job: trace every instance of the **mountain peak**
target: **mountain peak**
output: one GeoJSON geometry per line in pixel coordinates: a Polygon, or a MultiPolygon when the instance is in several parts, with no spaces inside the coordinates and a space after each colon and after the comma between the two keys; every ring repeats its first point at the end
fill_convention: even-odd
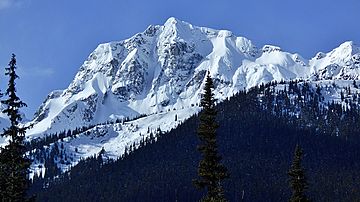
{"type": "Polygon", "coordinates": [[[351,52],[351,54],[355,54],[355,53],[359,52],[359,46],[358,48],[354,41],[347,41],[340,44],[337,48],[333,49],[339,51],[345,52],[343,51],[351,52]]]}
{"type": "Polygon", "coordinates": [[[356,44],[352,41],[346,41],[342,43],[339,47],[356,47],[356,44]]]}
{"type": "Polygon", "coordinates": [[[170,40],[171,41],[180,38],[187,40],[193,37],[192,34],[194,28],[191,24],[180,20],[174,17],[170,17],[165,23],[162,27],[163,31],[161,35],[160,36],[162,40],[162,41],[166,41],[170,40]]]}
{"type": "Polygon", "coordinates": [[[169,17],[171,18],[168,18],[164,24],[164,27],[179,27],[188,26],[186,27],[192,26],[191,24],[178,19],[174,17],[169,17]]]}
{"type": "Polygon", "coordinates": [[[171,17],[167,19],[164,25],[171,24],[175,24],[181,20],[178,20],[178,19],[174,17],[171,17]]]}
{"type": "Polygon", "coordinates": [[[350,58],[354,55],[360,52],[360,48],[356,46],[356,44],[352,41],[347,41],[341,44],[336,48],[330,52],[330,55],[334,58],[350,58]]]}

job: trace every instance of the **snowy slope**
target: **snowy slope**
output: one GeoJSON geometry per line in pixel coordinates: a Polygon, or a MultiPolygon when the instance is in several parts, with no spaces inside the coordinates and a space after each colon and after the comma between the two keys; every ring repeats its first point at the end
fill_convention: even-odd
{"type": "MultiPolygon", "coordinates": [[[[82,157],[90,156],[104,148],[109,156],[113,158],[117,157],[123,153],[125,146],[137,142],[147,134],[148,128],[156,129],[160,127],[164,132],[179,125],[179,120],[185,120],[198,111],[199,94],[204,84],[206,72],[210,72],[215,81],[215,97],[221,101],[243,89],[247,89],[256,85],[276,80],[306,79],[316,81],[325,79],[330,80],[334,79],[341,80],[358,79],[360,58],[359,48],[352,42],[346,42],[329,53],[319,53],[309,61],[296,53],[289,53],[276,46],[268,45],[258,48],[249,40],[243,37],[237,37],[229,31],[198,27],[174,18],[169,18],[164,25],[151,25],[144,31],[126,40],[101,44],[92,52],[80,68],[74,79],[67,89],[54,91],[50,93],[37,112],[32,122],[34,126],[27,134],[27,139],[40,138],[48,134],[81,127],[134,117],[145,114],[145,117],[129,122],[113,124],[102,124],[88,130],[75,139],[67,138],[63,143],[66,151],[72,159],[70,164],[74,164],[82,157]],[[176,122],[174,116],[179,116],[176,122]]],[[[63,165],[64,170],[69,166],[63,165]]]]}

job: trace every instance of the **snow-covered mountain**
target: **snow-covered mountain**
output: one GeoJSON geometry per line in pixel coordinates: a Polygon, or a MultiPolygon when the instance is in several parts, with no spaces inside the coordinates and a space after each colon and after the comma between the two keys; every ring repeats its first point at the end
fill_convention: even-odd
{"type": "MultiPolygon", "coordinates": [[[[80,158],[90,156],[104,148],[109,157],[115,158],[123,153],[125,146],[139,141],[151,131],[162,130],[170,130],[195,113],[199,112],[198,104],[207,70],[215,81],[215,97],[221,101],[241,90],[249,88],[259,84],[277,80],[303,79],[317,81],[327,79],[348,80],[359,79],[360,59],[360,49],[352,42],[346,42],[328,53],[319,53],[313,58],[308,60],[296,53],[289,53],[276,46],[268,45],[258,48],[248,39],[236,36],[229,31],[198,27],[174,18],[169,18],[164,25],[151,25],[144,31],[126,40],[101,44],[91,53],[79,70],[74,79],[67,89],[51,92],[36,113],[32,122],[34,126],[27,134],[28,139],[40,138],[47,134],[93,125],[100,124],[82,133],[76,138],[66,138],[63,143],[66,151],[72,158],[71,164],[75,164],[80,158]],[[141,116],[140,118],[129,121],[115,123],[115,121],[141,116]]],[[[69,166],[63,165],[64,169],[69,166]]]]}

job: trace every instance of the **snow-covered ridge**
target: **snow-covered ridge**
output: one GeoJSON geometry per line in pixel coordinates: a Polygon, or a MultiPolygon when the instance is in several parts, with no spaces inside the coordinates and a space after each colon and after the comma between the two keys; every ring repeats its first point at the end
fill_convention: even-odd
{"type": "Polygon", "coordinates": [[[351,41],[347,41],[342,44],[328,53],[319,53],[313,58],[308,62],[312,68],[312,79],[343,79],[350,80],[348,79],[358,80],[360,73],[359,69],[360,67],[360,49],[355,43],[351,41]]]}
{"type": "Polygon", "coordinates": [[[33,120],[34,126],[26,135],[30,139],[42,137],[46,134],[132,117],[142,114],[148,115],[134,124],[138,127],[135,131],[126,129],[115,124],[111,130],[99,139],[94,138],[90,141],[87,135],[75,140],[69,139],[65,146],[68,152],[78,153],[82,157],[90,156],[104,148],[110,156],[119,156],[124,150],[125,145],[138,141],[148,127],[169,130],[179,124],[173,116],[178,116],[178,120],[185,120],[198,111],[197,105],[207,70],[215,80],[215,97],[221,101],[241,90],[250,88],[256,85],[276,80],[288,80],[300,78],[308,80],[337,79],[359,79],[360,55],[359,48],[352,42],[346,42],[328,53],[319,53],[313,58],[308,60],[296,53],[289,53],[274,45],[266,45],[260,49],[247,38],[235,36],[232,32],[225,30],[218,30],[195,26],[174,18],[169,18],[164,25],[150,25],[144,32],[138,33],[126,40],[101,44],[92,52],[80,68],[74,79],[67,89],[52,92],[40,107],[33,120]]]}

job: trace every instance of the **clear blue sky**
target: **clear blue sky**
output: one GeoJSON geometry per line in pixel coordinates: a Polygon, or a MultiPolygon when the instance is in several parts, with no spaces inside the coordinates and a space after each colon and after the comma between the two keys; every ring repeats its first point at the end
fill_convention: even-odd
{"type": "MultiPolygon", "coordinates": [[[[61,0],[57,1],[43,0],[0,0],[0,65],[2,69],[6,66],[13,52],[17,55],[20,79],[18,83],[18,92],[21,97],[30,106],[25,111],[29,119],[49,92],[56,89],[63,89],[67,87],[73,78],[81,64],[99,43],[125,39],[146,29],[149,24],[163,24],[167,18],[172,16],[196,25],[219,29],[227,29],[232,31],[235,35],[244,36],[250,39],[259,47],[265,44],[277,45],[290,52],[297,52],[306,58],[310,58],[318,51],[327,52],[345,41],[350,40],[360,43],[360,0],[303,0],[299,1],[287,0],[176,0],[61,0]]],[[[3,93],[7,81],[1,76],[0,84],[3,93]]]]}

